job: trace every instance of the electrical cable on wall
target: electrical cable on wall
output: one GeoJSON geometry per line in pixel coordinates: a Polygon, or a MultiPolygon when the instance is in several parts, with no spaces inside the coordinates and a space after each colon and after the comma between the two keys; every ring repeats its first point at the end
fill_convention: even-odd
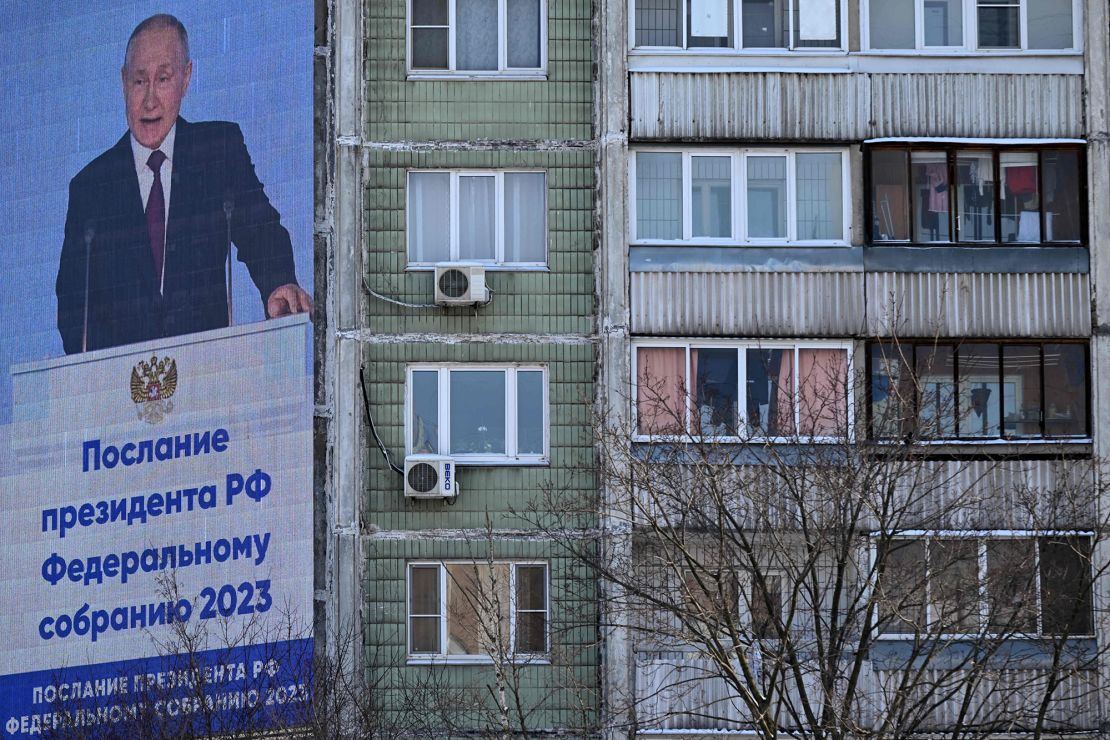
{"type": "Polygon", "coordinates": [[[390,469],[404,477],[404,471],[394,463],[390,454],[379,435],[372,416],[367,388],[365,378],[364,366],[360,366],[360,378],[362,389],[365,410],[370,430],[390,469]]]}
{"type": "Polygon", "coordinates": [[[408,308],[423,309],[440,309],[443,307],[437,304],[415,303],[405,302],[379,293],[373,290],[369,285],[364,276],[363,281],[364,286],[368,293],[380,300],[396,305],[408,308]]]}

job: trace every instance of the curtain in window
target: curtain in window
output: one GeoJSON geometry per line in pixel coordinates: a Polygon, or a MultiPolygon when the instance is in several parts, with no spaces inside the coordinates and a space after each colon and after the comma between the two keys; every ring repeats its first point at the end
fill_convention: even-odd
{"type": "Polygon", "coordinates": [[[685,403],[686,393],[685,370],[685,350],[681,348],[640,348],[637,353],[637,407],[638,431],[642,434],[681,434],[685,426],[685,403]]]}
{"type": "Polygon", "coordinates": [[[800,349],[798,353],[800,412],[800,431],[801,435],[826,436],[842,435],[846,432],[847,410],[846,401],[847,367],[845,351],[837,349],[800,349]]]}
{"type": "Polygon", "coordinates": [[[505,173],[504,180],[505,261],[513,263],[544,263],[546,256],[546,242],[545,173],[505,173]]]}
{"type": "Polygon", "coordinates": [[[507,66],[511,68],[539,68],[541,59],[540,45],[540,0],[506,0],[507,22],[506,30],[507,58],[507,66]]]}
{"type": "Polygon", "coordinates": [[[498,0],[458,0],[456,7],[456,65],[458,70],[496,70],[498,66],[498,0]]]}
{"type": "Polygon", "coordinates": [[[409,259],[413,262],[431,263],[450,260],[450,173],[413,172],[409,175],[408,221],[409,259]]]}

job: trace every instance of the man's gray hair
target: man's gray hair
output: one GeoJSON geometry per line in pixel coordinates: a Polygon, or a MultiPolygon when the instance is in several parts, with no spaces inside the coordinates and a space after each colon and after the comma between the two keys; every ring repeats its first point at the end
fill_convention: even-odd
{"type": "Polygon", "coordinates": [[[157,14],[149,17],[138,24],[129,37],[125,52],[124,67],[126,67],[128,62],[132,45],[137,36],[146,31],[151,30],[172,29],[177,32],[184,55],[184,62],[188,64],[190,57],[188,35],[186,28],[178,18],[170,14],[157,14]]]}

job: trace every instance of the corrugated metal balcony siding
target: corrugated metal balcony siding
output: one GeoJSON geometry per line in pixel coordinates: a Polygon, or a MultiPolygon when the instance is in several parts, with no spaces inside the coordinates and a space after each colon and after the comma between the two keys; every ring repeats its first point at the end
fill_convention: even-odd
{"type": "Polygon", "coordinates": [[[1074,75],[933,74],[822,74],[787,72],[719,73],[632,72],[631,77],[631,135],[633,139],[710,139],[848,141],[891,136],[1003,137],[1083,137],[1084,131],[1082,76],[1074,75]]]}
{"type": "Polygon", "coordinates": [[[1081,273],[956,273],[766,272],[685,272],[633,272],[630,276],[632,332],[640,335],[788,337],[797,336],[844,337],[899,335],[905,337],[1087,337],[1091,332],[1089,276],[1081,273]]]}
{"type": "Polygon", "coordinates": [[[971,273],[949,274],[923,273],[868,273],[864,280],[868,336],[930,337],[935,335],[949,337],[1085,337],[1091,334],[1091,317],[1089,275],[1080,273],[971,273]]]}
{"type": "MultiPolygon", "coordinates": [[[[721,669],[695,653],[639,652],[636,656],[636,688],[637,710],[642,728],[652,730],[737,730],[751,727],[750,714],[733,689],[719,677],[721,669]]],[[[1032,720],[1040,705],[1038,687],[1044,685],[1045,671],[1036,669],[1011,667],[987,677],[981,676],[966,721],[984,722],[1003,716],[1032,720]]],[[[1061,681],[1047,714],[1047,726],[1053,729],[1077,731],[1098,729],[1100,718],[1097,697],[1097,673],[1089,669],[1062,673],[1057,677],[1061,681]]],[[[859,712],[865,725],[881,721],[889,696],[898,690],[901,671],[871,669],[861,677],[859,712]]],[[[961,717],[962,693],[949,700],[939,702],[923,715],[920,731],[950,730],[961,717]]],[[[958,684],[962,677],[946,668],[927,671],[916,679],[920,685],[958,684]]],[[[789,727],[790,721],[785,712],[779,720],[789,727]]],[[[791,683],[786,690],[796,693],[791,683]]]]}
{"type": "Polygon", "coordinates": [[[864,325],[863,273],[761,272],[729,273],[719,272],[635,272],[631,274],[632,331],[639,334],[721,336],[793,336],[797,335],[850,336],[858,334],[864,325]]]}

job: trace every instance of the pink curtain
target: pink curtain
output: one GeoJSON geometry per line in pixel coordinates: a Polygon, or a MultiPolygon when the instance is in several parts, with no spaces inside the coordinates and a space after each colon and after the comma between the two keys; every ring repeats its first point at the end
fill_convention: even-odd
{"type": "Polygon", "coordinates": [[[684,431],[686,386],[685,371],[685,350],[681,348],[639,348],[637,352],[637,380],[636,403],[639,434],[680,434],[684,431]]]}
{"type": "Polygon", "coordinates": [[[800,433],[807,436],[840,436],[846,433],[847,417],[846,408],[847,360],[845,351],[838,349],[799,349],[799,362],[800,433]]]}

